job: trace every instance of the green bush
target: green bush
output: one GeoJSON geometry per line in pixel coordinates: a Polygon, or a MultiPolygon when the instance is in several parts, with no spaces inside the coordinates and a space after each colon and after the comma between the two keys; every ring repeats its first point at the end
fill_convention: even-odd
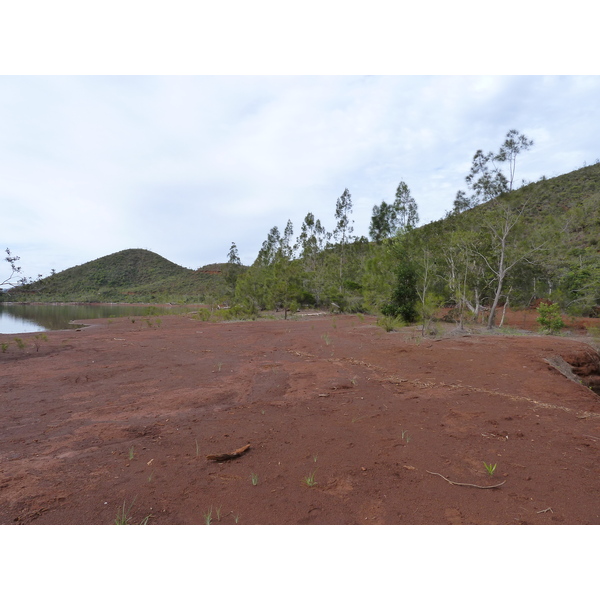
{"type": "Polygon", "coordinates": [[[388,315],[380,317],[377,321],[377,325],[383,328],[387,332],[391,332],[401,328],[405,326],[405,322],[399,317],[393,317],[388,315]]]}
{"type": "Polygon", "coordinates": [[[541,303],[537,310],[539,315],[537,321],[540,325],[543,332],[550,334],[558,334],[565,325],[560,315],[560,309],[558,304],[549,304],[541,303]]]}
{"type": "Polygon", "coordinates": [[[392,294],[391,302],[383,306],[381,312],[386,316],[400,318],[407,323],[415,323],[418,317],[418,312],[416,306],[419,299],[417,288],[417,283],[418,277],[415,266],[407,260],[400,263],[396,271],[396,282],[392,294]]]}

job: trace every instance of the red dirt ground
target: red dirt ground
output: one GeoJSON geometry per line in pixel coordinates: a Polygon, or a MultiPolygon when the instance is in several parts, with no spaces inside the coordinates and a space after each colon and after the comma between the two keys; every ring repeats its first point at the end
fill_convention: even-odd
{"type": "MultiPolygon", "coordinates": [[[[130,523],[169,524],[204,524],[212,508],[212,524],[585,524],[600,524],[600,397],[586,387],[566,378],[544,359],[565,358],[588,383],[600,375],[600,359],[577,326],[566,336],[467,334],[447,324],[442,339],[422,339],[417,327],[387,334],[372,317],[307,315],[290,320],[209,323],[182,316],[136,319],[101,320],[79,331],[51,331],[36,351],[34,334],[20,335],[28,346],[20,351],[13,343],[0,357],[0,524],[113,524],[124,505],[130,523]],[[231,452],[249,443],[251,448],[235,460],[221,463],[207,460],[206,455],[231,452]],[[498,464],[491,476],[483,463],[498,464]],[[313,473],[315,486],[305,481],[313,473]]],[[[520,328],[534,324],[535,313],[510,313],[508,323],[520,328]]]]}

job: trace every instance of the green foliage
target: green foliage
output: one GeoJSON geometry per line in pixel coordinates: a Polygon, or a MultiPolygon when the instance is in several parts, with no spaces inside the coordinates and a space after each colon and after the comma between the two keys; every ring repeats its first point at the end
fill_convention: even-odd
{"type": "Polygon", "coordinates": [[[516,165],[517,156],[522,152],[526,151],[533,145],[533,141],[521,134],[516,130],[512,129],[507,133],[506,138],[498,152],[492,152],[484,153],[480,148],[474,155],[470,172],[466,178],[467,185],[473,194],[469,198],[464,191],[458,191],[454,205],[454,209],[457,214],[483,202],[487,202],[504,194],[511,192],[514,188],[516,165]]]}
{"type": "Polygon", "coordinates": [[[303,480],[306,485],[310,487],[313,487],[318,484],[315,478],[316,474],[316,470],[314,470],[306,476],[303,480]]]}
{"type": "Polygon", "coordinates": [[[396,283],[389,303],[383,307],[382,312],[385,316],[392,317],[399,317],[407,323],[414,323],[418,317],[418,312],[416,306],[419,300],[417,288],[418,278],[417,270],[414,264],[409,259],[405,257],[396,269],[396,283]]]}
{"type": "Polygon", "coordinates": [[[497,465],[498,464],[488,464],[484,461],[483,463],[485,468],[486,468],[487,473],[491,476],[493,475],[496,469],[497,465]]]}
{"type": "MultiPolygon", "coordinates": [[[[204,302],[207,298],[230,299],[233,294],[226,274],[227,265],[208,265],[198,270],[188,269],[175,264],[152,252],[140,249],[123,251],[80,265],[13,289],[8,296],[11,301],[78,302],[96,302],[197,303],[204,302]]],[[[242,273],[246,268],[236,264],[234,268],[242,273]]]]}
{"type": "Polygon", "coordinates": [[[400,317],[388,316],[383,316],[377,319],[377,325],[383,328],[387,332],[392,332],[405,326],[404,321],[400,317]]]}
{"type": "MultiPolygon", "coordinates": [[[[497,153],[476,153],[467,181],[471,197],[462,192],[463,206],[440,220],[417,228],[418,216],[415,203],[405,183],[398,186],[394,203],[375,206],[370,235],[377,243],[353,236],[352,201],[347,188],[336,203],[334,232],[328,233],[313,213],[307,213],[296,241],[290,221],[283,232],[272,227],[251,268],[240,264],[236,245],[232,243],[227,263],[206,266],[196,271],[180,267],[147,250],[126,250],[15,288],[1,297],[18,302],[47,301],[177,303],[205,303],[211,306],[195,313],[199,320],[254,319],[262,309],[283,309],[282,316],[303,306],[325,307],[343,311],[380,313],[410,322],[422,321],[424,331],[430,327],[437,305],[450,306],[458,326],[483,314],[482,307],[491,307],[489,323],[493,325],[495,309],[509,301],[510,306],[527,306],[535,299],[551,299],[570,315],[594,316],[600,308],[600,163],[561,176],[518,187],[514,185],[516,160],[531,144],[512,129],[497,153]],[[213,310],[223,302],[231,305],[231,309],[213,310]]],[[[18,258],[8,255],[11,269],[18,258]]]]}
{"type": "Polygon", "coordinates": [[[117,525],[128,525],[131,518],[130,513],[133,506],[135,502],[135,497],[128,509],[126,506],[126,501],[124,501],[123,506],[117,512],[115,523],[117,525]]]}
{"type": "Polygon", "coordinates": [[[539,314],[537,321],[540,325],[543,331],[549,334],[558,334],[565,325],[560,315],[560,308],[558,304],[549,304],[541,303],[537,310],[539,314]]]}

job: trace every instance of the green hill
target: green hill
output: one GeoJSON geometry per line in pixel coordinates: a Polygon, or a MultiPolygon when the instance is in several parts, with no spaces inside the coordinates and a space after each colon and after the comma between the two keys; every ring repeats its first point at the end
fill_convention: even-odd
{"type": "Polygon", "coordinates": [[[345,310],[383,311],[389,303],[398,280],[398,268],[404,262],[411,262],[423,312],[427,303],[486,308],[493,304],[509,302],[511,306],[525,306],[537,299],[550,299],[572,314],[598,314],[600,302],[600,163],[566,174],[532,183],[460,213],[452,212],[442,219],[380,243],[361,238],[345,244],[317,243],[315,236],[307,237],[299,258],[274,227],[252,267],[227,264],[212,264],[197,270],[185,269],[148,250],[124,250],[14,289],[3,296],[6,301],[46,301],[183,303],[236,301],[254,308],[303,305],[329,306],[333,303],[345,310]],[[502,225],[519,216],[506,238],[506,261],[512,265],[499,286],[500,246],[497,234],[502,225]]]}
{"type": "Polygon", "coordinates": [[[76,266],[29,284],[14,288],[5,299],[12,301],[28,301],[133,302],[192,302],[221,301],[231,294],[231,283],[227,276],[227,265],[213,265],[197,270],[187,269],[168,260],[153,252],[141,249],[128,249],[76,266]]]}
{"type": "Polygon", "coordinates": [[[595,314],[600,301],[600,163],[564,175],[531,183],[462,212],[453,211],[441,220],[413,229],[401,229],[397,235],[370,242],[364,238],[354,239],[343,245],[317,241],[332,239],[331,234],[316,230],[312,213],[305,219],[300,247],[301,258],[296,258],[288,239],[273,227],[254,264],[237,280],[236,301],[260,308],[309,304],[327,306],[334,304],[343,310],[395,314],[401,301],[413,305],[404,318],[414,318],[416,311],[423,319],[437,306],[458,306],[461,314],[481,315],[488,310],[491,318],[499,305],[526,306],[539,299],[550,299],[572,314],[595,314]]]}
{"type": "MultiPolygon", "coordinates": [[[[506,239],[507,258],[524,257],[507,275],[505,284],[506,294],[510,289],[511,303],[526,305],[537,298],[547,298],[559,303],[563,309],[576,314],[596,315],[600,301],[600,164],[595,164],[560,176],[532,183],[459,214],[452,214],[441,220],[427,225],[413,232],[416,238],[433,240],[437,238],[440,263],[446,261],[453,249],[451,241],[462,240],[464,248],[471,248],[473,259],[486,257],[491,263],[499,254],[490,235],[491,226],[499,227],[502,223],[502,210],[511,211],[511,218],[515,219],[522,212],[514,228],[506,239]],[[537,249],[528,254],[528,249],[537,249]]],[[[494,273],[487,269],[488,281],[494,280],[494,273]]]]}

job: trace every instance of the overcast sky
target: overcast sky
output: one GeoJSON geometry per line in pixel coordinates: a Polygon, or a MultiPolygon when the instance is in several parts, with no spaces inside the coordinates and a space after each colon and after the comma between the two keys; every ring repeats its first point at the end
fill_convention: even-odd
{"type": "MultiPolygon", "coordinates": [[[[87,71],[69,66],[65,69],[5,68],[0,80],[0,201],[2,208],[1,246],[20,256],[24,274],[30,277],[62,270],[127,248],[146,248],[190,269],[226,260],[231,243],[236,242],[242,262],[251,265],[272,226],[283,229],[290,218],[297,236],[306,213],[312,212],[329,231],[333,230],[336,199],[348,188],[353,199],[354,234],[367,236],[373,205],[393,199],[400,180],[408,185],[418,205],[421,224],[444,217],[464,183],[474,152],[497,150],[512,127],[535,141],[533,148],[519,159],[516,178],[534,181],[568,172],[600,159],[600,76],[342,75],[110,75],[121,71],[111,63],[98,75],[70,75],[87,71]],[[30,75],[38,72],[70,74],[30,75]]],[[[350,69],[341,67],[338,72],[377,72],[361,64],[350,69]]],[[[314,62],[305,70],[295,68],[287,72],[320,73],[314,62]]],[[[228,62],[221,72],[248,72],[247,65],[236,71],[228,62]]],[[[249,69],[253,73],[287,71],[269,66],[265,69],[249,69]]],[[[155,71],[171,72],[161,64],[155,71]]],[[[218,67],[199,72],[220,72],[218,67]]],[[[427,62],[423,72],[433,72],[427,62]]]]}

